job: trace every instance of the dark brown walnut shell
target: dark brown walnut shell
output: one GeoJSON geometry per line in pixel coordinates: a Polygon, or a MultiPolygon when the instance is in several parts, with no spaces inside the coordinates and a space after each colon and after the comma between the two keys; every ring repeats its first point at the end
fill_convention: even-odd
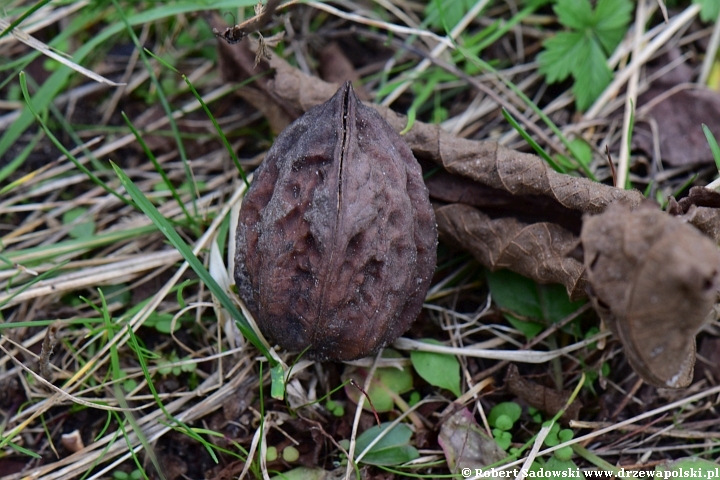
{"type": "Polygon", "coordinates": [[[235,279],[240,294],[266,337],[289,351],[299,352],[308,348],[309,356],[321,360],[352,360],[372,354],[404,333],[419,314],[435,268],[437,236],[435,219],[418,163],[403,140],[374,109],[365,106],[359,101],[349,82],[344,84],[330,100],[309,110],[281,133],[258,169],[242,205],[236,238],[235,279]]]}

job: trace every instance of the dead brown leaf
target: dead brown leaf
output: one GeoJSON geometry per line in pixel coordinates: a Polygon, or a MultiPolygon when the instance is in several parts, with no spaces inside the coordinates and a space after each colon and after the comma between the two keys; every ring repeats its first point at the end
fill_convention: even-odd
{"type": "Polygon", "coordinates": [[[318,68],[320,76],[326,82],[337,84],[341,84],[347,80],[351,81],[356,94],[362,101],[369,101],[370,98],[360,81],[360,76],[337,42],[330,42],[319,51],[319,64],[318,68]]]}
{"type": "MultiPolygon", "coordinates": [[[[416,122],[404,138],[418,159],[432,161],[444,167],[446,171],[467,177],[483,185],[506,191],[514,195],[536,195],[548,197],[567,209],[583,212],[599,213],[612,202],[619,202],[635,207],[645,198],[639,192],[619,189],[581,178],[557,173],[537,156],[510,150],[492,141],[480,141],[458,138],[444,131],[437,125],[416,122]]],[[[275,56],[269,63],[275,70],[274,78],[266,84],[281,103],[304,111],[332,96],[337,87],[304,74],[275,56]]],[[[407,118],[383,106],[373,105],[396,131],[402,131],[406,126],[407,118]]]]}
{"type": "MultiPolygon", "coordinates": [[[[539,157],[513,151],[490,141],[476,141],[453,137],[436,125],[415,122],[414,127],[403,137],[418,159],[429,160],[442,165],[447,171],[464,177],[480,185],[502,192],[505,198],[516,197],[515,204],[532,205],[536,200],[539,207],[536,211],[576,212],[599,212],[615,200],[635,207],[644,199],[639,192],[622,190],[597,183],[587,179],[559,174],[548,167],[539,157]]],[[[471,210],[464,209],[456,210],[450,209],[443,212],[447,219],[440,226],[441,233],[474,252],[475,256],[485,265],[493,269],[508,268],[543,283],[558,282],[563,284],[574,299],[582,295],[581,266],[575,259],[561,259],[578,240],[569,231],[553,223],[524,224],[512,218],[506,220],[500,219],[492,226],[476,226],[488,235],[512,235],[493,240],[494,251],[483,251],[481,244],[471,248],[464,240],[470,239],[460,231],[470,223],[460,218],[459,213],[470,214],[471,210]],[[533,259],[521,250],[531,245],[533,254],[542,255],[533,259]],[[454,230],[442,231],[446,227],[454,230]]],[[[337,87],[301,72],[276,56],[267,63],[274,71],[273,75],[258,82],[260,87],[286,111],[304,111],[325,101],[333,95],[337,87]]],[[[397,132],[406,127],[406,118],[385,107],[373,105],[397,132]]],[[[246,59],[234,68],[223,68],[227,81],[240,81],[248,76],[250,61],[246,59]]],[[[472,215],[478,219],[485,217],[481,212],[472,215]]],[[[248,51],[244,56],[251,59],[253,53],[248,51]]],[[[220,48],[224,50],[227,46],[221,43],[220,48]]],[[[573,215],[566,215],[569,222],[573,215]]],[[[233,47],[242,49],[242,45],[233,47]]]]}
{"type": "Polygon", "coordinates": [[[692,187],[688,196],[676,201],[672,196],[669,200],[667,210],[669,214],[677,216],[691,224],[706,235],[713,239],[716,243],[720,243],[720,193],[710,189],[702,187],[692,187]]]}
{"type": "MultiPolygon", "coordinates": [[[[716,136],[720,131],[720,93],[692,84],[687,84],[687,88],[678,90],[663,99],[649,109],[644,117],[657,123],[657,131],[661,133],[658,138],[662,162],[672,166],[679,166],[691,164],[713,164],[713,157],[701,126],[705,123],[716,136]]],[[[649,128],[645,128],[640,124],[633,138],[634,145],[649,154],[653,153],[653,139],[649,128]]],[[[653,87],[649,96],[662,95],[673,87],[664,83],[653,87]]]]}
{"type": "MultiPolygon", "coordinates": [[[[612,202],[619,202],[635,207],[644,199],[639,192],[619,189],[581,178],[557,173],[537,156],[518,152],[508,149],[492,141],[480,141],[458,138],[444,131],[437,125],[415,122],[412,129],[403,137],[419,160],[430,160],[444,167],[448,172],[461,175],[487,186],[506,191],[514,195],[536,195],[548,197],[564,207],[582,212],[599,213],[612,202]]],[[[263,90],[288,112],[296,111],[295,118],[308,109],[326,101],[337,91],[338,85],[326,83],[315,77],[307,75],[290,65],[282,59],[275,56],[266,63],[274,72],[272,76],[263,76],[258,83],[263,90]]],[[[221,70],[226,81],[238,82],[260,72],[249,69],[255,54],[242,44],[232,48],[238,50],[247,50],[244,54],[234,53],[226,55],[226,59],[242,59],[234,66],[227,65],[221,70]]],[[[407,118],[385,107],[373,105],[396,131],[402,131],[406,126],[407,118]]],[[[220,43],[221,55],[228,45],[220,43]]]]}
{"type": "Polygon", "coordinates": [[[631,366],[647,382],[655,386],[676,388],[685,387],[691,382],[695,355],[695,336],[713,306],[720,283],[720,256],[716,244],[681,220],[670,216],[652,206],[631,211],[620,205],[613,205],[602,214],[585,218],[581,236],[584,250],[587,280],[591,288],[591,299],[597,312],[622,343],[631,366]]]}
{"type": "Polygon", "coordinates": [[[507,455],[497,444],[494,439],[487,435],[475,420],[471,412],[467,408],[462,408],[451,416],[443,423],[438,437],[438,441],[443,450],[447,461],[453,473],[461,472],[468,467],[473,471],[498,462],[504,459],[507,455]]]}
{"type": "Polygon", "coordinates": [[[527,223],[549,222],[557,224],[576,235],[580,233],[582,222],[582,213],[565,207],[548,197],[540,195],[520,196],[514,195],[506,190],[487,186],[463,176],[449,173],[440,169],[425,180],[431,199],[447,203],[459,203],[479,208],[485,213],[494,218],[505,216],[511,216],[527,223]]]}
{"type": "Polygon", "coordinates": [[[701,127],[704,122],[714,134],[720,133],[720,93],[699,86],[695,81],[697,73],[688,62],[682,61],[682,51],[676,47],[670,49],[647,67],[647,76],[660,75],[640,97],[633,136],[633,147],[652,155],[654,150],[653,132],[649,125],[652,121],[656,126],[655,132],[660,152],[660,160],[671,166],[712,163],[713,158],[701,127]],[[664,70],[671,64],[677,65],[669,71],[664,70]]]}
{"type": "Polygon", "coordinates": [[[559,283],[565,286],[571,299],[585,297],[584,287],[583,265],[573,258],[565,255],[577,245],[577,237],[557,224],[545,222],[530,224],[523,223],[511,217],[492,219],[478,209],[462,204],[451,204],[436,209],[436,218],[441,238],[467,250],[482,264],[493,270],[507,268],[542,283],[559,283]]]}
{"type": "Polygon", "coordinates": [[[559,391],[546,387],[524,379],[520,375],[517,366],[511,364],[508,368],[505,380],[508,390],[531,406],[552,416],[564,409],[566,409],[561,418],[562,421],[567,422],[578,419],[580,409],[583,407],[579,400],[575,400],[569,407],[565,408],[572,392],[559,391]]]}
{"type": "Polygon", "coordinates": [[[649,155],[653,154],[653,132],[646,122],[651,121],[658,127],[654,130],[660,133],[657,138],[660,148],[660,157],[667,165],[678,166],[693,164],[707,164],[713,162],[713,157],[701,126],[705,123],[716,136],[720,130],[720,93],[711,90],[690,82],[692,77],[692,70],[688,75],[663,76],[660,81],[654,83],[648,91],[640,99],[639,115],[633,138],[633,146],[649,155]]]}

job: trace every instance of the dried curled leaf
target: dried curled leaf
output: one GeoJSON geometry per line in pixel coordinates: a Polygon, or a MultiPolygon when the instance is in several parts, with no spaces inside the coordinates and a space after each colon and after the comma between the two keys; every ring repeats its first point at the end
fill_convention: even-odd
{"type": "Polygon", "coordinates": [[[583,265],[566,254],[577,245],[577,237],[557,224],[544,222],[531,224],[526,224],[512,217],[492,219],[477,209],[464,204],[451,204],[436,209],[438,228],[443,239],[459,245],[468,250],[478,261],[492,270],[508,268],[542,283],[559,283],[565,286],[571,299],[577,299],[585,296],[583,265]]]}
{"type": "Polygon", "coordinates": [[[461,408],[443,422],[438,438],[438,442],[443,450],[447,462],[452,472],[457,473],[467,469],[474,470],[498,463],[504,459],[507,455],[493,439],[487,435],[477,422],[471,412],[466,408],[461,408]]]}
{"type": "Polygon", "coordinates": [[[667,210],[672,215],[678,216],[682,219],[693,225],[706,235],[713,239],[716,243],[720,243],[720,193],[714,190],[702,187],[692,187],[688,196],[676,201],[674,197],[670,197],[667,210]]]}
{"type": "MultiPolygon", "coordinates": [[[[417,158],[430,160],[441,165],[449,172],[467,177],[484,185],[507,191],[515,195],[542,195],[552,199],[564,207],[586,213],[599,213],[612,202],[619,202],[633,207],[640,204],[644,197],[639,192],[619,189],[585,179],[557,173],[537,156],[514,151],[504,147],[493,141],[480,141],[458,138],[442,130],[438,125],[415,122],[409,132],[403,137],[417,158]]],[[[335,87],[303,73],[276,56],[268,63],[275,71],[274,76],[265,85],[279,103],[290,108],[304,110],[332,95],[335,87]]],[[[382,106],[372,105],[397,132],[403,130],[407,123],[406,117],[382,106]]]]}
{"type": "Polygon", "coordinates": [[[720,244],[720,209],[716,208],[697,206],[694,205],[689,208],[687,213],[682,216],[682,219],[685,220],[710,238],[714,240],[716,244],[720,244]]]}
{"type": "Polygon", "coordinates": [[[715,244],[691,226],[655,208],[640,208],[632,212],[621,205],[613,205],[602,214],[585,218],[581,236],[584,251],[587,280],[591,288],[591,298],[596,310],[622,343],[631,366],[648,383],[659,387],[682,388],[690,384],[695,360],[695,336],[714,304],[720,284],[720,255],[715,244]]]}
{"type": "Polygon", "coordinates": [[[309,348],[309,355],[322,360],[351,360],[371,354],[406,331],[419,313],[435,267],[437,235],[434,216],[418,163],[405,143],[375,111],[359,102],[348,81],[329,101],[310,110],[281,133],[259,169],[242,205],[238,228],[235,278],[240,293],[265,335],[288,350],[297,352],[309,348]]]}
{"type": "Polygon", "coordinates": [[[429,191],[431,199],[447,203],[460,203],[478,208],[492,217],[513,217],[525,223],[549,222],[557,224],[572,233],[579,236],[582,223],[582,213],[562,206],[549,197],[540,195],[529,195],[517,196],[505,190],[486,186],[463,176],[451,174],[445,171],[441,170],[432,173],[425,181],[429,191]]]}

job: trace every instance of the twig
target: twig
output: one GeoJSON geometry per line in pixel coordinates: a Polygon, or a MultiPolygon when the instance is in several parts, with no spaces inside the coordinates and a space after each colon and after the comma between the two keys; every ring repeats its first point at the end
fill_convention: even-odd
{"type": "Polygon", "coordinates": [[[720,12],[715,22],[712,33],[706,51],[700,75],[697,81],[698,84],[705,85],[708,79],[712,68],[715,63],[716,54],[720,45],[720,12]]]}
{"type": "Polygon", "coordinates": [[[633,386],[627,393],[623,399],[612,414],[611,418],[615,419],[622,412],[629,402],[630,400],[644,383],[642,378],[638,378],[633,386]]]}
{"type": "MultiPolygon", "coordinates": [[[[447,49],[447,43],[441,43],[434,48],[430,53],[430,57],[422,61],[413,71],[410,75],[410,78],[397,87],[394,91],[383,100],[382,105],[387,107],[394,102],[411,84],[414,78],[428,68],[431,64],[430,58],[437,58],[447,49]]],[[[458,37],[479,14],[484,9],[488,2],[487,0],[479,0],[463,17],[450,33],[449,36],[453,40],[458,37]]]]}
{"type": "MultiPolygon", "coordinates": [[[[386,22],[366,18],[359,15],[343,12],[329,5],[308,0],[307,5],[334,15],[347,20],[362,24],[368,25],[372,27],[378,27],[396,33],[408,35],[416,35],[422,37],[429,37],[438,41],[446,47],[454,48],[453,43],[447,39],[427,30],[404,27],[386,22]]],[[[295,2],[289,2],[287,5],[295,2]]]]}
{"type": "Polygon", "coordinates": [[[635,70],[643,66],[657,50],[666,44],[667,40],[671,37],[687,23],[691,21],[700,11],[700,4],[693,4],[680,14],[673,18],[671,22],[665,26],[664,30],[660,33],[645,47],[637,58],[633,57],[631,63],[623,70],[617,73],[613,81],[605,90],[583,117],[583,120],[588,120],[596,118],[612,97],[616,95],[635,70]]]}
{"type": "MultiPolygon", "coordinates": [[[[620,151],[618,163],[616,187],[624,189],[626,185],[629,167],[630,146],[628,141],[631,137],[632,121],[637,100],[640,68],[638,64],[633,70],[628,81],[623,124],[621,135],[620,151]]],[[[632,53],[633,59],[639,57],[642,46],[642,38],[644,29],[646,13],[646,5],[645,0],[640,0],[637,5],[635,26],[633,51],[632,53]]]]}
{"type": "MultiPolygon", "coordinates": [[[[357,433],[358,428],[365,398],[365,396],[359,396],[356,409],[355,416],[353,421],[352,430],[350,441],[350,445],[348,449],[348,455],[347,459],[348,461],[345,478],[351,478],[351,474],[353,467],[355,467],[357,462],[353,457],[355,452],[357,433]]],[[[378,360],[381,356],[381,350],[375,357],[375,361],[367,374],[364,386],[364,390],[369,390],[374,375],[376,370],[378,360]]]]}
{"type": "Polygon", "coordinates": [[[39,372],[41,376],[47,380],[51,380],[52,372],[50,368],[50,357],[52,354],[57,341],[57,333],[61,325],[59,322],[48,326],[42,345],[39,366],[39,372]]]}
{"type": "MultiPolygon", "coordinates": [[[[389,42],[395,47],[403,49],[412,54],[419,56],[463,80],[494,101],[499,106],[505,107],[517,120],[523,124],[540,138],[549,146],[558,153],[564,154],[565,150],[548,136],[541,128],[531,121],[510,102],[502,97],[493,89],[485,85],[476,78],[467,74],[455,66],[449,63],[434,57],[426,52],[408,45],[395,39],[390,39],[389,42]]],[[[385,36],[370,31],[362,31],[363,36],[377,39],[388,44],[388,40],[385,36]]],[[[496,86],[505,93],[507,91],[500,81],[496,86]]]]}
{"type": "Polygon", "coordinates": [[[249,34],[258,31],[262,28],[269,22],[280,3],[280,0],[268,0],[267,4],[259,8],[256,7],[256,15],[244,22],[233,27],[226,28],[224,32],[220,33],[217,29],[213,28],[213,32],[217,37],[222,38],[229,44],[235,44],[239,42],[249,34]]]}
{"type": "Polygon", "coordinates": [[[613,183],[613,186],[617,187],[618,186],[617,175],[616,169],[611,156],[608,145],[605,146],[606,152],[606,156],[609,167],[611,171],[613,183]]]}
{"type": "MultiPolygon", "coordinates": [[[[619,430],[638,431],[667,437],[691,439],[713,439],[720,438],[720,432],[689,430],[690,426],[684,425],[685,430],[667,430],[666,427],[655,427],[639,425],[628,425],[619,430]]],[[[578,428],[595,429],[606,428],[612,426],[613,422],[598,422],[586,421],[570,420],[569,425],[572,428],[578,428]]],[[[712,421],[713,425],[718,422],[712,421]]]]}

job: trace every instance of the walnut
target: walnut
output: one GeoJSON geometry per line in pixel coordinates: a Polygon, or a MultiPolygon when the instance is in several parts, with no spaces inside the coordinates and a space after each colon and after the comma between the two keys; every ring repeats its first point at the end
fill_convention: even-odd
{"type": "Polygon", "coordinates": [[[289,351],[304,352],[318,360],[352,360],[372,354],[404,333],[419,314],[435,268],[437,237],[435,218],[422,177],[420,166],[403,140],[375,110],[362,104],[347,81],[327,103],[312,108],[281,133],[258,169],[242,205],[237,233],[235,280],[241,295],[265,336],[289,351]]]}

